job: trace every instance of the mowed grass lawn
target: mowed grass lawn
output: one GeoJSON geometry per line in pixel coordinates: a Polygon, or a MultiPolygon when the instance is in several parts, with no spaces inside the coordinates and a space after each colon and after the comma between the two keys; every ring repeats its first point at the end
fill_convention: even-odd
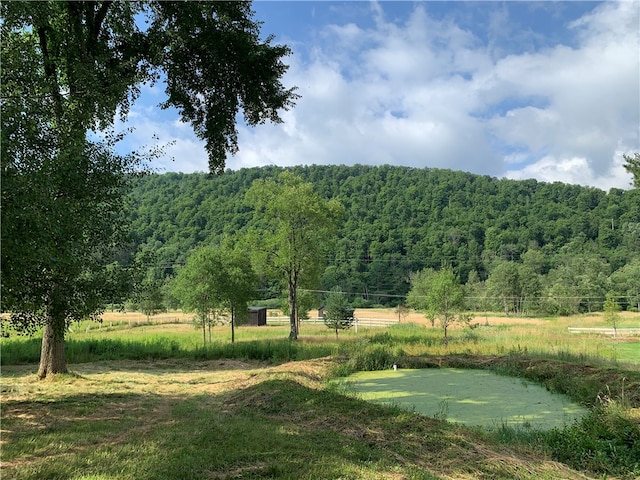
{"type": "MultiPolygon", "coordinates": [[[[339,339],[324,326],[303,326],[300,340],[293,344],[286,340],[287,326],[242,327],[237,330],[235,346],[231,346],[229,327],[216,327],[212,333],[212,345],[202,348],[202,333],[186,323],[130,326],[127,322],[79,325],[69,337],[70,374],[39,381],[35,378],[37,363],[10,364],[16,350],[30,351],[40,340],[2,339],[2,479],[195,479],[276,478],[309,479],[560,478],[636,478],[640,473],[640,463],[634,463],[634,444],[640,437],[640,373],[637,337],[624,340],[589,334],[569,334],[566,326],[602,326],[597,315],[567,319],[507,319],[478,317],[478,328],[452,331],[449,346],[442,345],[440,329],[412,323],[340,333],[339,339]],[[506,428],[490,431],[468,428],[393,407],[368,403],[333,387],[330,378],[357,370],[387,368],[394,363],[410,368],[446,366],[489,369],[534,380],[552,390],[563,390],[595,413],[581,425],[560,432],[519,434],[506,428]],[[608,429],[623,432],[607,439],[608,429]],[[587,443],[599,437],[603,443],[587,443]]],[[[625,326],[638,326],[638,316],[624,318],[625,326]]]]}

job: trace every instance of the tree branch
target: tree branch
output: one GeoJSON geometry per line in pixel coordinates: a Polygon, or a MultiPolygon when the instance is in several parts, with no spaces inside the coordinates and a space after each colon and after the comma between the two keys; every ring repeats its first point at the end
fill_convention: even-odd
{"type": "Polygon", "coordinates": [[[48,46],[47,37],[47,26],[41,26],[37,29],[40,47],[42,52],[45,75],[49,84],[49,88],[54,99],[57,118],[62,118],[63,114],[62,100],[62,96],[59,90],[56,65],[51,58],[48,46]]]}
{"type": "Polygon", "coordinates": [[[97,41],[98,37],[99,37],[103,22],[109,9],[114,2],[111,0],[107,0],[102,3],[94,19],[91,32],[93,41],[97,41]]]}

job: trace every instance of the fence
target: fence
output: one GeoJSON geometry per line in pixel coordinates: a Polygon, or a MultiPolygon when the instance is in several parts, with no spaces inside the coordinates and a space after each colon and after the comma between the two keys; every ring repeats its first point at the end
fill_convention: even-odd
{"type": "MultiPolygon", "coordinates": [[[[396,324],[398,323],[398,319],[388,318],[363,318],[357,317],[353,327],[385,327],[396,324]]],[[[277,325],[288,324],[290,320],[289,317],[267,317],[267,325],[277,325]]],[[[301,320],[301,324],[324,324],[324,320],[320,317],[311,317],[308,319],[301,320]]]]}
{"type": "Polygon", "coordinates": [[[595,333],[607,335],[627,336],[631,336],[640,335],[640,328],[620,328],[616,329],[610,328],[590,328],[568,327],[568,331],[571,333],[595,333]]]}

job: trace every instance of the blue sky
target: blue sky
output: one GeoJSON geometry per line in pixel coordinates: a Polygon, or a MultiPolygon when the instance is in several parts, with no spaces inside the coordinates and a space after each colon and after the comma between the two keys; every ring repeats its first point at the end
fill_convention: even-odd
{"type": "MultiPolygon", "coordinates": [[[[640,2],[632,0],[613,2],[470,2],[266,1],[254,1],[255,19],[263,22],[262,33],[275,35],[275,43],[289,44],[294,54],[286,59],[290,68],[284,79],[285,86],[297,86],[301,98],[294,109],[283,113],[283,125],[239,126],[239,153],[227,159],[228,169],[268,165],[329,164],[385,164],[453,169],[505,178],[555,181],[608,188],[629,188],[631,179],[622,166],[622,154],[640,151],[640,2]]],[[[167,143],[167,156],[153,162],[158,171],[207,171],[205,148],[173,111],[160,111],[155,107],[164,97],[162,84],[151,88],[143,87],[143,94],[129,114],[129,124],[135,128],[126,143],[126,148],[167,143]]]]}

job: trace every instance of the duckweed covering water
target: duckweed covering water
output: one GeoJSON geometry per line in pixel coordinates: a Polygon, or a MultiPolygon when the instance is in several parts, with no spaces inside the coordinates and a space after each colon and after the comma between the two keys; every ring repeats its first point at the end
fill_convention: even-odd
{"type": "Polygon", "coordinates": [[[563,395],[552,393],[538,385],[520,378],[501,376],[484,370],[444,369],[412,369],[360,372],[341,380],[347,387],[362,399],[400,406],[428,416],[472,426],[495,427],[503,426],[548,429],[569,424],[586,414],[586,410],[563,395]]]}

